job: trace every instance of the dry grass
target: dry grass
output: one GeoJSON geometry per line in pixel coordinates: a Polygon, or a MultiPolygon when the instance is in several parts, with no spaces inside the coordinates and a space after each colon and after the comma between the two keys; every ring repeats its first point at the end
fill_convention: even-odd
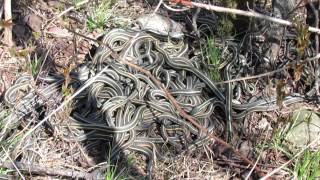
{"type": "Polygon", "coordinates": [[[156,165],[155,172],[155,179],[213,179],[230,179],[231,177],[228,170],[220,167],[217,164],[213,159],[213,155],[211,151],[208,150],[211,148],[205,147],[196,151],[191,154],[183,156],[175,160],[160,162],[156,165]]]}
{"type": "Polygon", "coordinates": [[[12,54],[10,53],[10,49],[12,49],[5,46],[0,46],[0,97],[4,91],[9,87],[11,86],[11,85],[17,77],[18,73],[19,70],[22,69],[23,65],[25,62],[24,58],[20,57],[16,57],[12,54]]]}

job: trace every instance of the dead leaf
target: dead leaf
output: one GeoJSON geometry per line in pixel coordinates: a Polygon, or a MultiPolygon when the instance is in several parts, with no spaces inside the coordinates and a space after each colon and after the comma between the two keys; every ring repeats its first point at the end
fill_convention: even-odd
{"type": "Polygon", "coordinates": [[[72,33],[70,33],[67,29],[63,29],[59,27],[50,27],[52,28],[48,28],[48,31],[47,29],[46,33],[51,35],[55,37],[72,37],[72,33]]]}
{"type": "Polygon", "coordinates": [[[303,65],[301,64],[297,64],[295,68],[294,79],[295,81],[299,81],[303,72],[303,65]]]}
{"type": "Polygon", "coordinates": [[[20,57],[28,57],[26,56],[35,50],[35,47],[30,47],[23,49],[21,49],[19,50],[13,47],[14,48],[9,48],[9,50],[8,50],[11,56],[20,57]]]}
{"type": "Polygon", "coordinates": [[[0,27],[6,28],[7,27],[12,27],[13,25],[12,19],[8,19],[10,20],[0,20],[0,27]]]}
{"type": "Polygon", "coordinates": [[[297,33],[297,48],[299,55],[303,56],[306,48],[308,47],[309,43],[310,33],[308,29],[310,27],[300,20],[296,19],[295,18],[294,23],[297,33]]]}
{"type": "Polygon", "coordinates": [[[283,106],[283,102],[285,98],[286,95],[285,90],[285,81],[283,80],[279,80],[279,82],[277,84],[276,88],[277,98],[277,102],[276,102],[279,107],[281,108],[283,106]]]}

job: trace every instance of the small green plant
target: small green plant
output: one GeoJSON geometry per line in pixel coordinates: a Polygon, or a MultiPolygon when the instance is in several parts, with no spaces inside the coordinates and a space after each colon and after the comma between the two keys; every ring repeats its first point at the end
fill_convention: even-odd
{"type": "Polygon", "coordinates": [[[116,166],[112,165],[109,165],[106,172],[105,176],[105,180],[116,180],[117,178],[117,170],[116,166]]]}
{"type": "MultiPolygon", "coordinates": [[[[234,14],[222,14],[220,19],[219,24],[217,28],[217,32],[219,36],[224,37],[229,37],[232,33],[233,28],[234,30],[234,25],[232,21],[236,19],[236,15],[234,14]]],[[[225,7],[230,8],[237,8],[239,2],[238,1],[240,0],[219,0],[221,4],[225,7]]]]}
{"type": "Polygon", "coordinates": [[[229,37],[232,33],[232,31],[234,27],[233,23],[229,17],[230,16],[223,16],[219,22],[219,27],[218,25],[217,31],[218,35],[222,37],[229,37]]]}
{"type": "Polygon", "coordinates": [[[4,168],[0,168],[0,175],[7,175],[12,172],[14,171],[4,168]]]}
{"type": "Polygon", "coordinates": [[[4,145],[8,145],[5,147],[8,149],[13,146],[14,146],[18,143],[21,142],[22,136],[24,136],[19,134],[17,135],[12,136],[6,140],[6,144],[4,145]]]}
{"type": "Polygon", "coordinates": [[[39,72],[43,61],[41,57],[39,59],[36,55],[34,59],[32,60],[34,61],[29,62],[29,67],[33,76],[36,76],[39,72]]]}
{"type": "Polygon", "coordinates": [[[109,11],[111,7],[116,1],[117,0],[102,0],[102,1],[91,15],[88,17],[87,22],[88,27],[90,31],[93,31],[95,29],[103,29],[107,21],[110,17],[111,15],[110,11],[109,11]]]}
{"type": "Polygon", "coordinates": [[[295,164],[295,172],[297,175],[299,180],[308,180],[319,179],[320,177],[320,150],[314,152],[310,150],[306,150],[302,156],[298,159],[297,160],[295,164]]]}
{"type": "Polygon", "coordinates": [[[117,168],[117,166],[118,162],[114,163],[116,164],[114,165],[111,159],[111,149],[113,148],[109,147],[108,165],[108,166],[105,173],[105,180],[123,180],[126,178],[122,177],[123,170],[122,170],[119,172],[117,168]]]}
{"type": "Polygon", "coordinates": [[[76,4],[80,4],[78,3],[82,2],[82,0],[73,0],[73,5],[76,6],[78,5],[76,4]]]}
{"type": "Polygon", "coordinates": [[[272,149],[274,149],[281,152],[287,156],[289,157],[292,156],[291,152],[289,150],[288,146],[284,143],[286,134],[288,132],[284,132],[281,130],[279,131],[274,134],[270,145],[272,149]]]}
{"type": "Polygon", "coordinates": [[[105,176],[105,180],[114,180],[116,175],[116,167],[115,166],[109,165],[106,172],[105,176]]]}
{"type": "Polygon", "coordinates": [[[39,40],[41,37],[41,33],[39,32],[32,32],[33,36],[34,36],[35,40],[39,40]]]}
{"type": "MultiPolygon", "coordinates": [[[[293,142],[289,143],[287,139],[288,136],[294,127],[295,128],[300,123],[304,122],[309,124],[311,115],[302,115],[301,116],[299,112],[298,115],[294,115],[290,118],[286,118],[282,120],[277,120],[282,122],[291,123],[287,127],[276,132],[272,139],[271,143],[268,147],[274,149],[284,154],[287,158],[292,159],[299,150],[299,149],[293,142]],[[304,119],[299,120],[300,116],[304,119]]],[[[297,158],[293,161],[292,168],[288,169],[289,172],[294,173],[298,180],[311,180],[320,178],[320,150],[314,151],[307,149],[297,158]]]]}
{"type": "Polygon", "coordinates": [[[129,154],[127,157],[127,166],[132,166],[133,165],[135,161],[135,157],[134,154],[129,154]]]}
{"type": "Polygon", "coordinates": [[[43,61],[43,57],[38,57],[37,54],[35,54],[33,60],[31,57],[30,59],[30,54],[28,54],[27,56],[26,54],[27,61],[25,65],[23,66],[23,70],[29,72],[35,77],[40,71],[43,61]]]}
{"type": "MultiPolygon", "coordinates": [[[[10,113],[9,110],[5,109],[0,109],[0,129],[4,128],[3,127],[4,122],[2,121],[4,121],[6,117],[8,117],[10,113]]],[[[1,107],[3,105],[1,104],[0,104],[1,107]]]]}
{"type": "Polygon", "coordinates": [[[214,45],[215,43],[214,39],[209,38],[207,41],[206,53],[208,61],[207,63],[211,66],[213,67],[211,68],[210,69],[210,74],[212,79],[216,81],[218,81],[221,79],[219,69],[219,67],[221,63],[221,58],[220,60],[221,53],[219,49],[214,45]]]}
{"type": "Polygon", "coordinates": [[[237,8],[238,2],[240,0],[219,0],[221,4],[222,3],[225,7],[232,8],[237,8]]]}
{"type": "Polygon", "coordinates": [[[71,82],[71,78],[70,75],[71,71],[75,68],[73,65],[69,65],[69,67],[65,68],[64,67],[63,74],[65,80],[62,86],[62,92],[64,97],[68,97],[72,95],[74,91],[74,89],[73,88],[69,86],[71,82]]]}
{"type": "Polygon", "coordinates": [[[293,23],[297,33],[297,39],[296,37],[297,42],[297,46],[298,54],[300,57],[300,58],[304,55],[305,51],[308,47],[310,42],[310,32],[308,30],[309,27],[299,18],[294,18],[294,22],[293,23]]]}

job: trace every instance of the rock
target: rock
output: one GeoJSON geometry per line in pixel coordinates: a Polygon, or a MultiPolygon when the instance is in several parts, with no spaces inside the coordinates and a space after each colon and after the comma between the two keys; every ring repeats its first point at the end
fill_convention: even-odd
{"type": "Polygon", "coordinates": [[[129,5],[127,1],[128,0],[119,0],[117,3],[120,8],[127,8],[129,5]]]}
{"type": "Polygon", "coordinates": [[[42,0],[38,0],[39,5],[41,10],[47,11],[48,9],[49,11],[49,8],[47,4],[42,0]]]}
{"type": "Polygon", "coordinates": [[[183,27],[178,23],[172,20],[171,19],[158,14],[147,14],[140,16],[137,20],[137,22],[140,27],[141,31],[142,30],[148,31],[159,35],[166,36],[170,36],[170,37],[179,39],[183,38],[184,35],[182,31],[183,29],[183,27]]]}
{"type": "Polygon", "coordinates": [[[292,118],[292,123],[288,125],[287,124],[286,131],[287,133],[285,139],[285,140],[290,143],[288,144],[293,146],[293,148],[299,148],[304,147],[314,140],[317,139],[320,134],[320,117],[314,112],[307,110],[299,110],[294,112],[292,118]]]}
{"type": "Polygon", "coordinates": [[[64,7],[62,3],[60,1],[56,0],[48,0],[47,3],[49,7],[52,7],[57,9],[61,7],[64,7]]]}
{"type": "Polygon", "coordinates": [[[262,118],[259,122],[258,124],[258,128],[261,130],[272,130],[272,128],[270,124],[266,118],[262,118]]]}
{"type": "Polygon", "coordinates": [[[245,141],[241,143],[239,151],[243,154],[243,155],[248,156],[250,152],[252,149],[252,143],[251,145],[250,141],[245,141]]]}
{"type": "Polygon", "coordinates": [[[42,19],[38,16],[34,14],[29,14],[31,15],[27,15],[25,18],[25,21],[30,28],[35,32],[40,32],[41,30],[42,23],[42,19]]]}

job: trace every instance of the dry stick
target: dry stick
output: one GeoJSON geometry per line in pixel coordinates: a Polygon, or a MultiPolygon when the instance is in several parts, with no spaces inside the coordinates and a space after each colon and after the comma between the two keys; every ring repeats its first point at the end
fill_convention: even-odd
{"type": "Polygon", "coordinates": [[[197,8],[195,13],[194,14],[192,18],[192,25],[194,33],[199,37],[200,37],[200,31],[198,31],[197,20],[201,10],[201,8],[197,8]]]}
{"type": "MultiPolygon", "coordinates": [[[[315,82],[314,87],[316,91],[316,95],[319,96],[319,73],[318,75],[319,62],[315,61],[317,62],[314,62],[314,68],[315,78],[315,82]]],[[[307,2],[305,3],[309,3],[310,6],[315,17],[315,22],[314,22],[315,27],[318,27],[319,25],[319,13],[318,9],[316,9],[314,5],[310,0],[306,0],[307,2]]],[[[316,45],[315,49],[317,54],[319,53],[319,38],[318,34],[315,34],[315,47],[316,45]]]]}
{"type": "MultiPolygon", "coordinates": [[[[318,62],[315,63],[315,70],[316,68],[315,73],[316,77],[315,81],[316,95],[319,96],[320,96],[319,87],[319,78],[320,74],[319,63],[320,63],[318,59],[318,62]]],[[[316,21],[316,27],[319,28],[319,16],[320,4],[320,0],[318,2],[318,9],[315,9],[316,14],[317,12],[316,21]]],[[[319,37],[317,34],[316,39],[316,50],[318,54],[319,52],[319,37]]]]}
{"type": "MultiPolygon", "coordinates": [[[[81,146],[78,141],[74,141],[76,145],[79,149],[81,153],[84,157],[86,161],[87,164],[92,167],[93,166],[95,165],[91,162],[89,157],[81,146]]],[[[72,130],[70,126],[69,125],[68,123],[67,126],[67,127],[70,132],[72,132],[72,130]]]]}
{"type": "Polygon", "coordinates": [[[6,148],[2,147],[3,150],[8,158],[9,158],[10,162],[14,168],[15,170],[16,168],[16,170],[22,179],[25,180],[25,177],[24,177],[19,169],[15,164],[9,154],[5,149],[6,148]]]}
{"type": "Polygon", "coordinates": [[[188,10],[191,8],[180,9],[176,9],[171,7],[165,3],[162,3],[165,8],[171,11],[176,12],[183,12],[188,10]]]}
{"type": "Polygon", "coordinates": [[[156,13],[159,9],[161,5],[163,2],[163,0],[160,0],[158,4],[153,12],[153,15],[156,14],[156,13]]]}
{"type": "MultiPolygon", "coordinates": [[[[255,79],[271,75],[286,70],[295,66],[297,62],[291,62],[293,63],[289,63],[283,67],[276,70],[260,74],[252,76],[238,78],[230,80],[224,81],[222,81],[214,83],[216,85],[229,83],[241,81],[245,80],[254,79],[255,79]]],[[[300,61],[301,64],[306,63],[312,61],[318,60],[320,57],[320,53],[315,56],[311,58],[305,59],[307,60],[300,61]]]]}
{"type": "Polygon", "coordinates": [[[29,164],[17,162],[13,162],[15,163],[13,164],[10,162],[0,162],[0,167],[10,169],[14,169],[18,168],[21,171],[26,173],[30,173],[34,175],[40,175],[59,176],[67,177],[71,178],[84,179],[90,178],[92,175],[88,173],[83,172],[75,171],[71,169],[64,169],[60,168],[46,167],[42,165],[38,164],[29,164]]]}
{"type": "MultiPolygon", "coordinates": [[[[2,19],[2,17],[4,10],[4,4],[2,4],[0,8],[0,19],[2,19]]],[[[0,29],[1,31],[1,26],[0,29]]]]}
{"type": "Polygon", "coordinates": [[[255,166],[257,166],[260,159],[262,155],[262,153],[264,149],[263,147],[265,146],[267,138],[269,135],[268,126],[263,130],[266,131],[267,131],[267,133],[263,141],[262,145],[262,149],[261,149],[257,159],[253,168],[251,168],[250,172],[248,174],[245,179],[246,180],[248,180],[253,172],[255,166]]]}
{"type": "Polygon", "coordinates": [[[50,44],[49,49],[47,49],[47,51],[44,57],[44,59],[42,63],[38,73],[35,79],[36,84],[37,82],[37,81],[41,72],[42,72],[44,66],[48,57],[49,53],[51,50],[53,46],[53,44],[50,44]]]}
{"type": "MultiPolygon", "coordinates": [[[[316,84],[315,88],[317,88],[316,90],[317,96],[320,96],[319,87],[319,83],[320,79],[319,81],[320,72],[319,63],[320,63],[318,59],[318,63],[317,61],[315,66],[316,68],[316,73],[315,71],[316,77],[316,84]]],[[[317,15],[318,22],[316,27],[319,27],[319,20],[320,4],[320,0],[318,0],[318,9],[317,13],[318,11],[318,17],[317,15]]],[[[319,36],[318,38],[318,42],[317,47],[319,51],[319,36]]]]}
{"type": "MultiPolygon", "coordinates": [[[[12,26],[7,26],[5,27],[4,28],[4,43],[5,43],[10,47],[12,47],[14,45],[12,37],[12,26]]],[[[11,0],[4,0],[4,18],[5,22],[13,21],[12,20],[11,3],[11,0]]]]}
{"type": "MultiPolygon", "coordinates": [[[[319,62],[320,64],[319,59],[315,64],[315,81],[316,95],[319,96],[320,96],[319,87],[319,77],[320,75],[319,62]]],[[[316,19],[316,26],[318,29],[319,25],[319,18],[320,4],[320,0],[318,0],[318,9],[316,10],[317,14],[316,19]]],[[[316,35],[316,52],[319,53],[319,37],[320,36],[316,35]]]]}
{"type": "MultiPolygon", "coordinates": [[[[292,22],[285,20],[277,18],[272,17],[255,12],[251,11],[247,11],[229,8],[228,8],[217,6],[201,3],[192,2],[184,1],[179,2],[183,5],[190,7],[197,7],[202,8],[213,11],[224,13],[229,13],[243,16],[252,17],[265,20],[283,25],[290,26],[294,26],[294,24],[292,22]]],[[[320,29],[315,27],[309,27],[308,30],[315,33],[320,34],[320,29]]]]}

